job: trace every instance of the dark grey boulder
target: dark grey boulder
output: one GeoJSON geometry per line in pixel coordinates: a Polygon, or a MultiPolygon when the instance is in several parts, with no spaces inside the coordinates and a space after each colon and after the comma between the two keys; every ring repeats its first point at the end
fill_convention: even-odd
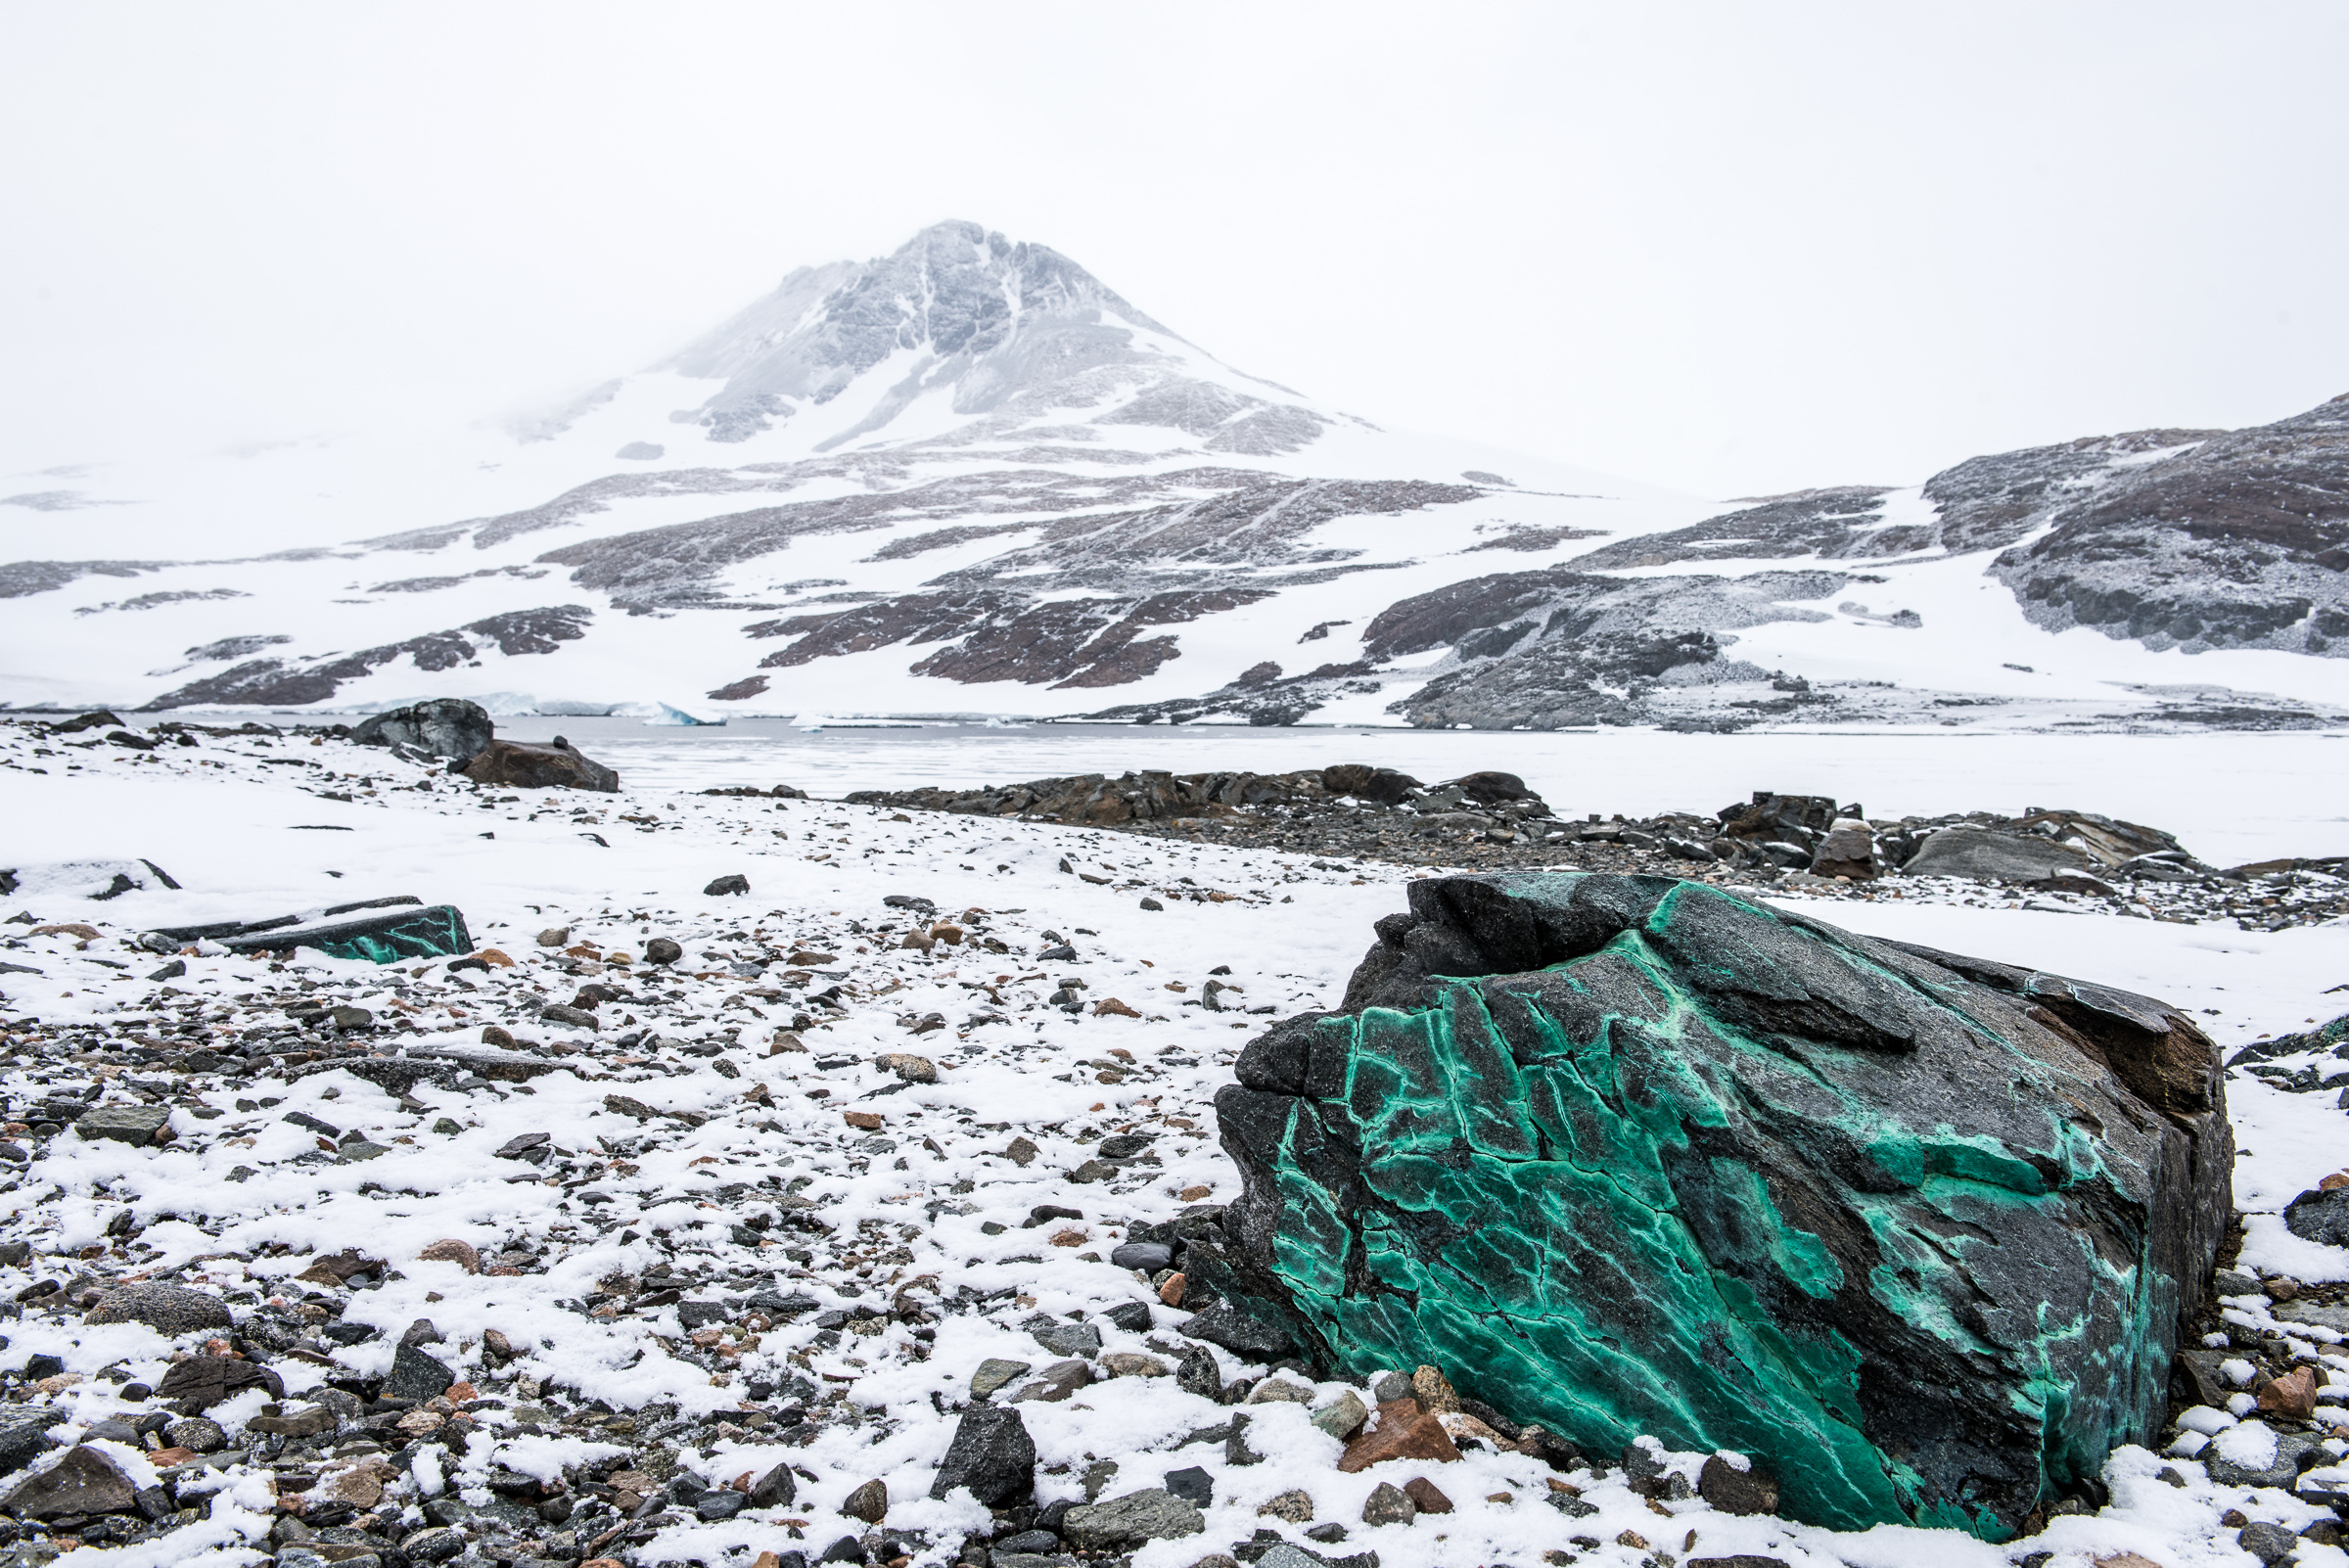
{"type": "Polygon", "coordinates": [[[750,888],[747,878],[738,872],[721,876],[711,881],[704,889],[704,895],[712,897],[748,895],[750,888]]]}
{"type": "Polygon", "coordinates": [[[175,1404],[183,1415],[194,1415],[247,1388],[260,1386],[273,1398],[284,1398],[283,1380],[273,1370],[245,1360],[224,1356],[197,1355],[171,1365],[156,1388],[156,1397],[175,1404]]]}
{"type": "Polygon", "coordinates": [[[2235,1445],[2216,1442],[2204,1450],[2200,1457],[2212,1481],[2222,1486],[2259,1488],[2271,1487],[2288,1491],[2294,1487],[2305,1461],[2312,1455],[2322,1456],[2318,1438],[2298,1433],[2274,1432],[2274,1449],[2262,1458],[2249,1461],[2227,1458],[2222,1450],[2235,1445]]]}
{"type": "Polygon", "coordinates": [[[383,1385],[383,1397],[418,1401],[430,1400],[442,1394],[458,1380],[452,1367],[414,1345],[403,1343],[397,1349],[392,1366],[383,1385]]]}
{"type": "Polygon", "coordinates": [[[1197,1505],[1162,1487],[1142,1490],[1101,1502],[1071,1507],[1063,1519],[1059,1533],[1072,1545],[1084,1551],[1139,1545],[1151,1541],[1180,1538],[1204,1531],[1204,1518],[1197,1505]]]}
{"type": "Polygon", "coordinates": [[[220,1299],[190,1288],[162,1283],[145,1282],[121,1286],[102,1298],[86,1314],[85,1322],[96,1324],[136,1321],[168,1335],[233,1326],[232,1314],[220,1299]]]}
{"type": "Polygon", "coordinates": [[[463,1552],[468,1543],[461,1530],[442,1526],[414,1531],[400,1539],[400,1551],[412,1560],[429,1564],[443,1563],[463,1552]]]}
{"type": "Polygon", "coordinates": [[[1953,826],[1930,835],[1901,869],[1905,875],[1965,878],[1970,880],[2022,882],[2044,880],[2061,873],[2085,873],[2096,869],[2100,863],[2087,853],[2054,841],[2027,834],[2011,834],[1971,826],[1953,826]]]}
{"type": "Polygon", "coordinates": [[[567,744],[542,746],[496,740],[454,769],[479,784],[514,788],[568,788],[616,794],[620,787],[619,775],[611,768],[586,758],[567,744]]]}
{"type": "Polygon", "coordinates": [[[436,757],[463,763],[487,748],[494,738],[494,724],[484,709],[467,700],[442,698],[430,700],[367,717],[352,728],[350,739],[361,745],[403,745],[436,757]]]}
{"type": "Polygon", "coordinates": [[[135,1504],[137,1488],[102,1450],[79,1446],[49,1469],[21,1481],[0,1502],[0,1506],[24,1518],[43,1519],[72,1515],[91,1515],[129,1511],[135,1504]]]}
{"type": "Polygon", "coordinates": [[[2296,1196],[2284,1210],[2285,1226],[2294,1234],[2308,1240],[2334,1246],[2349,1246],[2349,1185],[2326,1190],[2311,1189],[2296,1196]]]}
{"type": "Polygon", "coordinates": [[[1185,1274],[1223,1301],[1182,1330],[1264,1361],[1264,1340],[1241,1347],[1226,1325],[1243,1316],[1275,1328],[1330,1373],[1435,1364],[1462,1394],[1589,1452],[1615,1453],[1646,1434],[1676,1451],[1739,1452],[1775,1476],[1785,1515],[1845,1530],[1890,1523],[1961,1527],[1998,1540],[2097,1474],[2115,1447],[2158,1440],[2174,1358],[2232,1215],[2232,1146],[2218,1051],[2190,1019],[2158,1001],[2027,969],[1862,937],[1698,883],[1632,876],[1525,873],[1419,880],[1348,986],[1348,1012],[1289,1022],[1245,1048],[1216,1112],[1243,1188],[1217,1227],[1186,1238],[1185,1274]]]}
{"type": "Polygon", "coordinates": [[[781,1506],[793,1502],[797,1495],[797,1480],[788,1462],[776,1464],[755,1483],[749,1495],[751,1505],[762,1508],[781,1506]]]}
{"type": "Polygon", "coordinates": [[[7,1475],[23,1468],[54,1445],[46,1433],[68,1419],[70,1410],[63,1407],[35,1406],[0,1409],[0,1475],[7,1475]]]}
{"type": "Polygon", "coordinates": [[[1102,1338],[1098,1328],[1088,1323],[1070,1323],[1047,1320],[1027,1323],[1031,1336],[1047,1351],[1059,1356],[1091,1358],[1102,1348],[1102,1338]]]}
{"type": "Polygon", "coordinates": [[[1220,1302],[1178,1325],[1177,1331],[1186,1337],[1216,1345],[1249,1361],[1268,1362],[1290,1356],[1297,1346],[1293,1336],[1278,1324],[1235,1309],[1229,1303],[1220,1302]]]}
{"type": "Polygon", "coordinates": [[[115,1105],[98,1107],[86,1112],[73,1122],[74,1131],[85,1140],[108,1139],[139,1144],[152,1143],[156,1132],[170,1122],[170,1107],[156,1105],[115,1105]]]}
{"type": "Polygon", "coordinates": [[[956,1488],[967,1487],[978,1501],[990,1507],[1006,1507],[1032,1496],[1036,1450],[1019,1411],[1006,1406],[975,1406],[963,1414],[929,1493],[933,1499],[944,1499],[956,1488]]]}

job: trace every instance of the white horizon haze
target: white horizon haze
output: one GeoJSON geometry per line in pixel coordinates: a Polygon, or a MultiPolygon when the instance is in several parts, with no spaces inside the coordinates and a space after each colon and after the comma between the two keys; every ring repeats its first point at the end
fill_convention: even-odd
{"type": "MultiPolygon", "coordinates": [[[[1026,9],[420,5],[374,15],[261,3],[203,11],[129,4],[6,11],[0,265],[0,493],[49,487],[41,472],[305,438],[480,423],[549,404],[662,358],[804,265],[886,254],[930,222],[958,217],[1054,248],[1210,354],[1372,419],[1722,498],[1839,484],[1911,484],[1966,456],[2131,428],[2261,424],[2349,390],[2349,319],[2334,273],[2349,216],[2328,195],[2349,105],[2334,87],[2349,13],[2304,4],[2224,15],[2179,5],[1931,8],[1673,6],[1624,14],[1593,6],[1026,9]]],[[[91,553],[12,508],[13,554],[91,553]]]]}

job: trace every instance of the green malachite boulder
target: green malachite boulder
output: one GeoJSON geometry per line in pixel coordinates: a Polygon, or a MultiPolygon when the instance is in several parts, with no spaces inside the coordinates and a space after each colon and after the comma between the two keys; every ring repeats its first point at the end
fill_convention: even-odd
{"type": "Polygon", "coordinates": [[[1436,1364],[1469,1396],[1606,1454],[1646,1434],[1679,1451],[1742,1451],[1778,1470],[1788,1516],[1840,1529],[1913,1522],[2004,1539],[2065,1494],[2089,1489],[2113,1447],[2155,1436],[2182,1323],[2198,1306],[2231,1207],[2232,1142],[2215,1048],[2190,1021],[2159,1002],[2057,977],[1855,935],[1696,883],[1628,876],[1530,873],[1426,879],[1409,887],[1410,913],[1386,917],[1339,1013],[1286,1020],[1249,1045],[1216,1103],[1245,1188],[1215,1237],[1190,1247],[1193,1274],[1272,1338],[1336,1370],[1436,1364]]]}

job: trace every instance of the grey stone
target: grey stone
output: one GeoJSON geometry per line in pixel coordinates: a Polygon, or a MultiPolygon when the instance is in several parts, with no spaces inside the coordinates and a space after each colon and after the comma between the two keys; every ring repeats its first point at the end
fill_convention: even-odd
{"type": "Polygon", "coordinates": [[[985,1399],[1033,1370],[1032,1363],[995,1358],[984,1360],[973,1375],[968,1389],[973,1399],[985,1399]]]}
{"type": "Polygon", "coordinates": [[[103,1514],[129,1510],[135,1504],[136,1489],[107,1454],[96,1448],[78,1446],[59,1463],[17,1484],[0,1505],[25,1518],[42,1519],[79,1514],[103,1514]]]}
{"type": "Polygon", "coordinates": [[[711,1489],[693,1501],[696,1518],[705,1523],[726,1521],[750,1505],[751,1499],[747,1495],[728,1489],[711,1489]]]}
{"type": "Polygon", "coordinates": [[[1246,1360],[1268,1363],[1286,1358],[1294,1350],[1288,1333],[1276,1326],[1221,1301],[1179,1324],[1176,1331],[1189,1338],[1206,1341],[1228,1351],[1246,1360]]]}
{"type": "Polygon", "coordinates": [[[0,1475],[7,1475],[23,1468],[54,1445],[47,1432],[68,1419],[69,1411],[64,1407],[28,1406],[0,1408],[0,1475]]]}
{"type": "Polygon", "coordinates": [[[2316,1438],[2294,1433],[2275,1433],[2276,1449],[2272,1461],[2265,1467],[2255,1468],[2230,1461],[2221,1455],[2215,1443],[2203,1452],[2202,1459],[2210,1479],[2223,1486],[2269,1487],[2291,1490],[2297,1481],[2303,1457],[2319,1448],[2316,1438]]]}
{"type": "Polygon", "coordinates": [[[889,1494],[885,1483],[877,1478],[861,1484],[851,1493],[841,1505],[841,1512],[878,1526],[886,1516],[889,1505],[889,1494]]]}
{"type": "Polygon", "coordinates": [[[1018,1410],[1005,1407],[978,1406],[964,1412],[930,1491],[931,1498],[942,1499],[958,1487],[967,1487],[978,1501],[990,1507],[1004,1507],[1025,1499],[1032,1494],[1036,1450],[1018,1410]]]}
{"type": "Polygon", "coordinates": [[[1360,1519],[1365,1526],[1378,1527],[1398,1524],[1408,1525],[1414,1521],[1418,1512],[1417,1506],[1408,1496],[1391,1482],[1381,1482],[1372,1490],[1361,1510],[1360,1519]]]}
{"type": "Polygon", "coordinates": [[[1748,1467],[1741,1470],[1717,1454],[1707,1457],[1699,1474],[1697,1490],[1703,1499],[1724,1512],[1735,1515],[1773,1514],[1778,1508],[1779,1485],[1773,1472],[1748,1460],[1748,1467]]]}
{"type": "Polygon", "coordinates": [[[1244,1403],[1250,1405],[1261,1405],[1274,1403],[1292,1403],[1309,1406],[1313,1395],[1311,1389],[1282,1377],[1275,1376],[1265,1379],[1257,1384],[1247,1396],[1244,1403]]]}
{"type": "Polygon", "coordinates": [[[1086,1360],[1073,1359],[1052,1363],[1044,1368],[1037,1378],[1024,1386],[1013,1397],[1013,1403],[1031,1401],[1053,1403],[1065,1401],[1092,1381],[1092,1368],[1086,1360]]]}
{"type": "Polygon", "coordinates": [[[2044,880],[2061,872],[2089,872],[2099,864],[2091,854],[2031,834],[2010,834],[1974,826],[1952,826],[1930,835],[1902,868],[1905,875],[2022,882],[2044,880]]]}
{"type": "Polygon", "coordinates": [[[1283,1542],[1272,1546],[1257,1559],[1256,1568],[1328,1568],[1328,1560],[1289,1543],[1283,1542]]]}
{"type": "Polygon", "coordinates": [[[1369,1416],[1368,1407],[1355,1391],[1347,1389],[1332,1404],[1313,1413],[1312,1420],[1315,1427],[1342,1442],[1362,1426],[1369,1416]]]}
{"type": "Polygon", "coordinates": [[[402,1343],[397,1349],[392,1366],[383,1385],[384,1397],[422,1401],[439,1396],[457,1380],[453,1368],[414,1345],[402,1343]]]}
{"type": "Polygon", "coordinates": [[[400,1549],[408,1558],[430,1564],[438,1564],[453,1558],[465,1549],[466,1538],[460,1530],[448,1527],[433,1527],[411,1533],[400,1540],[400,1549]]]}
{"type": "Polygon", "coordinates": [[[119,1287],[103,1297],[86,1314],[85,1322],[96,1324],[136,1321],[168,1335],[232,1326],[233,1316],[219,1298],[190,1288],[158,1282],[138,1282],[119,1287]]]}
{"type": "Polygon", "coordinates": [[[2255,1521],[2239,1529],[2236,1539],[2239,1546],[2271,1568],[2295,1550],[2300,1544],[2299,1538],[2291,1531],[2280,1525],[2267,1521],[2255,1521]]]}
{"type": "Polygon", "coordinates": [[[1113,1249],[1110,1260],[1113,1266],[1153,1274],[1172,1266],[1173,1248],[1167,1244],[1156,1242],[1128,1242],[1113,1249]]]}
{"type": "Polygon", "coordinates": [[[2296,1300],[2273,1306],[2270,1310],[2271,1315],[2280,1321],[2314,1324],[2349,1335],[2349,1307],[2296,1300]]]}
{"type": "Polygon", "coordinates": [[[101,1106],[86,1112],[74,1121],[73,1129],[85,1140],[109,1139],[137,1144],[153,1144],[155,1133],[168,1123],[171,1114],[168,1106],[133,1105],[101,1106]]]}
{"type": "Polygon", "coordinates": [[[2305,1239],[2332,1246],[2349,1246],[2349,1185],[2328,1190],[2313,1189],[2300,1193],[2287,1205],[2284,1214],[2285,1224],[2292,1233],[2305,1239]]]}
{"type": "Polygon", "coordinates": [[[1202,1345],[1195,1345],[1185,1352],[1176,1368],[1175,1379],[1177,1387],[1183,1391],[1221,1404],[1223,1384],[1220,1367],[1213,1351],[1202,1345]]]}
{"type": "Polygon", "coordinates": [[[761,1508],[783,1506],[797,1500],[797,1480],[788,1462],[776,1464],[755,1483],[749,1495],[751,1505],[761,1508]]]}
{"type": "Polygon", "coordinates": [[[200,1454],[218,1453],[226,1446],[226,1434],[220,1424],[204,1416],[189,1416],[173,1421],[164,1428],[163,1437],[168,1445],[185,1449],[200,1454]]]}
{"type": "Polygon", "coordinates": [[[1063,1357],[1091,1357],[1101,1349],[1102,1340],[1099,1328],[1089,1323],[1072,1323],[1044,1321],[1029,1324],[1029,1332],[1044,1349],[1063,1357]]]}
{"type": "Polygon", "coordinates": [[[1163,1487],[1140,1490],[1103,1502],[1072,1507],[1063,1518],[1060,1535],[1079,1549],[1091,1550],[1136,1545],[1150,1541],[1179,1538],[1204,1531],[1204,1517],[1193,1503],[1163,1487]]]}
{"type": "Polygon", "coordinates": [[[351,741],[364,745],[403,745],[435,757],[462,762],[484,751],[494,738],[494,723],[482,706],[462,699],[433,699],[373,715],[352,726],[351,741]]]}
{"type": "Polygon", "coordinates": [[[710,882],[703,890],[705,896],[711,897],[747,895],[750,891],[750,886],[746,877],[739,873],[721,875],[710,882]]]}
{"type": "Polygon", "coordinates": [[[1214,1478],[1208,1471],[1198,1466],[1190,1466],[1166,1473],[1162,1480],[1163,1487],[1173,1495],[1203,1508],[1212,1503],[1214,1489],[1214,1478]]]}

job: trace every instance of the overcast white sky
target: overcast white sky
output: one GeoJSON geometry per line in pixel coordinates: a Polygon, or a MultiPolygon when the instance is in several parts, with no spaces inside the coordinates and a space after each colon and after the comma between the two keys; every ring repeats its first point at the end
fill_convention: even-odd
{"type": "Polygon", "coordinates": [[[759,4],[43,5],[7,0],[0,21],[0,472],[341,429],[494,416],[639,367],[737,308],[798,263],[886,253],[926,222],[959,216],[1055,247],[1219,357],[1389,424],[1468,437],[1721,496],[1855,482],[1911,483],[1965,455],[2152,424],[2243,426],[2349,392],[2347,8],[2337,5],[1344,5],[759,4]]]}

